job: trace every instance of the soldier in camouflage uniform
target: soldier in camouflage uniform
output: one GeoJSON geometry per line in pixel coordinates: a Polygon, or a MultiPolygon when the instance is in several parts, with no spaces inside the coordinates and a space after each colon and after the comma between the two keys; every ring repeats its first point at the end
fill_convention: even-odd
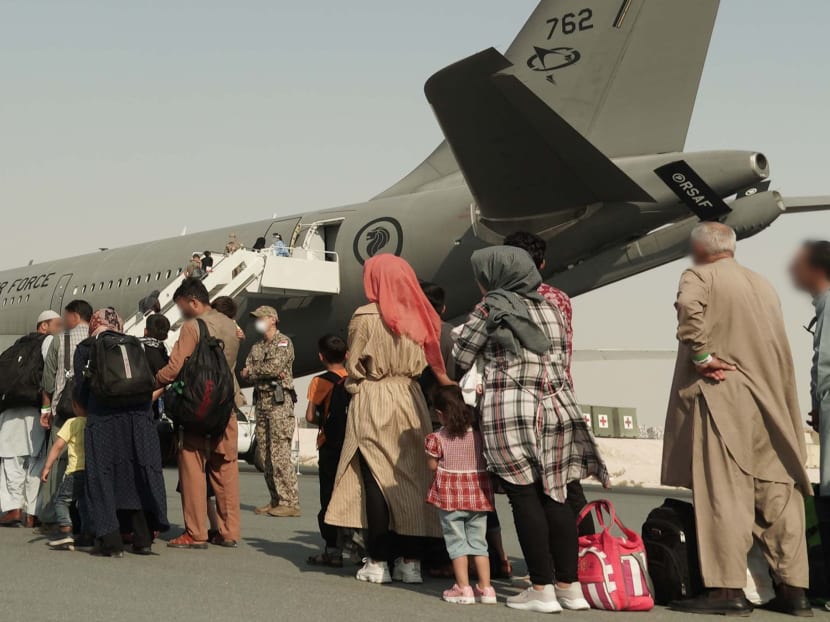
{"type": "Polygon", "coordinates": [[[254,510],[258,514],[266,514],[277,517],[299,517],[300,511],[296,472],[291,460],[291,452],[295,429],[293,375],[294,349],[291,340],[278,330],[278,314],[274,308],[263,305],[250,314],[256,319],[256,328],[263,336],[263,340],[253,346],[247,358],[242,377],[252,382],[255,389],[256,411],[256,438],[257,462],[263,468],[265,478],[271,497],[269,504],[254,510]]]}

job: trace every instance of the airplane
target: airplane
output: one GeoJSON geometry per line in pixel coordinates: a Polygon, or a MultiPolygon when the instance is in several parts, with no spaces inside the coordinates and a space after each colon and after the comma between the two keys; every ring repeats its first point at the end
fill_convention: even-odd
{"type": "Polygon", "coordinates": [[[270,235],[278,232],[294,251],[314,251],[336,263],[340,291],[315,291],[313,281],[288,291],[248,288],[235,292],[248,347],[256,339],[247,313],[263,303],[279,309],[281,329],[294,340],[297,353],[295,371],[299,376],[319,369],[315,340],[324,332],[345,333],[352,311],[363,303],[362,264],[378,252],[406,257],[421,278],[444,285],[448,292],[447,317],[462,318],[480,297],[469,266],[470,254],[516,230],[535,232],[549,241],[544,279],[574,296],[678,259],[686,253],[689,231],[701,220],[719,220],[733,227],[741,239],[757,234],[785,213],[829,209],[830,197],[786,199],[770,188],[768,159],[758,151],[683,152],[686,136],[719,4],[716,0],[542,0],[505,53],[489,48],[438,71],[426,82],[425,93],[446,139],[410,174],[365,203],[189,234],[0,272],[0,347],[33,329],[34,318],[46,307],[59,311],[70,299],[83,297],[95,307],[114,306],[126,316],[135,313],[139,300],[180,280],[181,265],[196,251],[208,249],[220,256],[231,230],[246,247],[263,248],[270,235]]]}

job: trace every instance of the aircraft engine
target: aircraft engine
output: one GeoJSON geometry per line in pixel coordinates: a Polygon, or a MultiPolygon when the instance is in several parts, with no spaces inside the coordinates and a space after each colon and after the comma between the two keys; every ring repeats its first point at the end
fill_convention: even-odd
{"type": "MultiPolygon", "coordinates": [[[[554,276],[550,282],[572,296],[606,285],[684,257],[688,252],[690,232],[701,221],[696,217],[691,217],[656,230],[630,243],[609,249],[575,265],[568,270],[554,276]]],[[[733,201],[730,207],[732,211],[721,221],[735,229],[738,239],[743,239],[753,236],[769,226],[784,212],[784,202],[777,192],[762,192],[733,201]]]]}
{"type": "Polygon", "coordinates": [[[736,232],[738,239],[743,239],[756,234],[769,226],[781,215],[785,212],[785,206],[781,195],[773,190],[738,199],[730,205],[731,212],[721,221],[733,228],[736,232]]]}

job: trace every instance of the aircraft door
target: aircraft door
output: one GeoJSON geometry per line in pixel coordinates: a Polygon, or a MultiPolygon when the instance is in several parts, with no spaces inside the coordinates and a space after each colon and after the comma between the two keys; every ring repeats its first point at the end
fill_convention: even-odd
{"type": "Polygon", "coordinates": [[[63,300],[68,287],[69,282],[73,275],[71,274],[66,274],[60,277],[53,292],[50,307],[54,311],[61,314],[63,307],[63,300]]]}
{"type": "Polygon", "coordinates": [[[343,219],[340,219],[335,221],[321,222],[314,223],[307,225],[304,236],[300,245],[302,250],[308,258],[322,260],[331,261],[335,261],[336,238],[343,219]]]}

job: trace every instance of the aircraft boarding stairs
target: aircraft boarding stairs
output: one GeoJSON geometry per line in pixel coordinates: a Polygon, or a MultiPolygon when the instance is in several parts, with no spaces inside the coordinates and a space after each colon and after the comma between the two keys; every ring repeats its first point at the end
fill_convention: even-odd
{"type": "MultiPolygon", "coordinates": [[[[214,257],[218,260],[203,280],[212,301],[219,296],[229,296],[235,300],[247,293],[271,295],[275,298],[300,297],[338,294],[340,290],[339,260],[336,253],[302,248],[291,249],[288,257],[274,255],[271,247],[260,251],[242,249],[228,255],[214,257]]],[[[171,327],[168,343],[171,347],[177,338],[182,319],[172,296],[185,278],[182,272],[159,293],[160,312],[170,321],[171,327]]],[[[143,337],[147,315],[137,314],[125,321],[125,333],[139,337],[143,337]]]]}

